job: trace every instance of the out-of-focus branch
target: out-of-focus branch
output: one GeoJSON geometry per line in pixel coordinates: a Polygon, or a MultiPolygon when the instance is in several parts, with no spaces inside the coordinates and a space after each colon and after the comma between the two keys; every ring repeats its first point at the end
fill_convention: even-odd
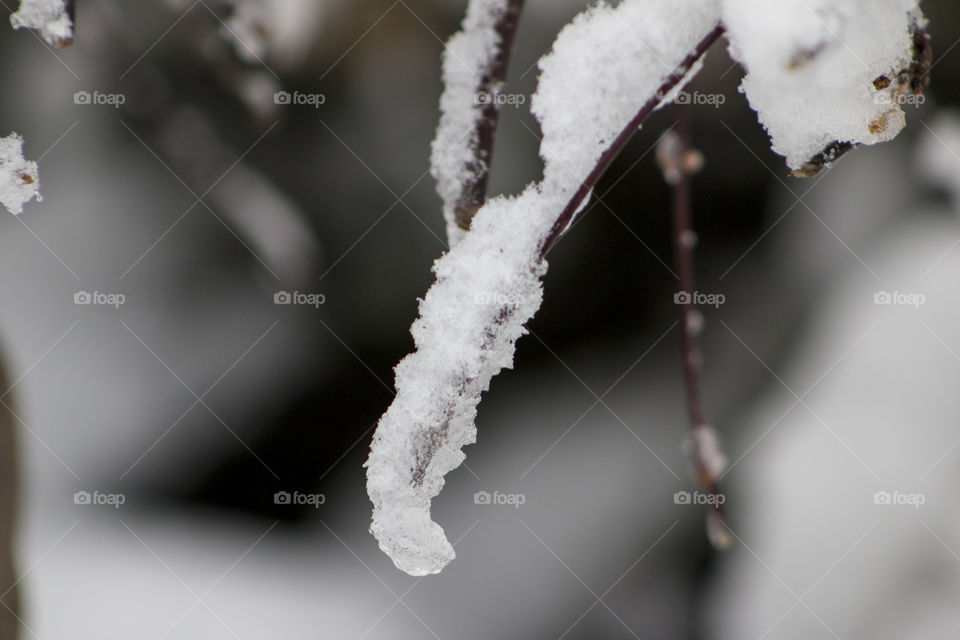
{"type": "Polygon", "coordinates": [[[718,481],[726,462],[713,428],[706,423],[701,395],[700,377],[702,357],[697,338],[702,325],[702,317],[696,309],[693,251],[696,245],[696,236],[692,228],[692,205],[691,176],[701,168],[703,161],[700,153],[691,148],[690,105],[676,105],[677,122],[673,130],[664,135],[657,148],[657,160],[666,181],[672,188],[672,208],[675,260],[679,281],[679,293],[675,299],[679,312],[681,332],[682,362],[690,429],[685,445],[693,475],[709,494],[707,525],[709,540],[719,550],[729,546],[731,537],[726,526],[718,481]]]}
{"type": "Polygon", "coordinates": [[[481,117],[477,120],[475,134],[476,144],[474,161],[470,165],[470,177],[465,181],[461,195],[456,205],[455,212],[457,224],[464,230],[468,230],[473,217],[486,200],[489,170],[493,152],[496,128],[499,120],[500,106],[497,98],[506,79],[515,36],[524,0],[508,0],[506,9],[497,21],[494,28],[500,39],[500,45],[487,71],[481,78],[476,95],[488,98],[483,103],[481,117]]]}

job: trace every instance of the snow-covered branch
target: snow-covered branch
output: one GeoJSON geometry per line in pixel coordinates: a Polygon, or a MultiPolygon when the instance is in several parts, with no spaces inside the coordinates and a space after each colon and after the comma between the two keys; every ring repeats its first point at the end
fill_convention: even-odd
{"type": "MultiPolygon", "coordinates": [[[[524,325],[540,307],[546,253],[569,228],[605,170],[649,114],[672,99],[699,70],[704,51],[727,29],[731,53],[749,72],[741,87],[772,137],[773,149],[785,157],[796,175],[812,175],[849,147],[891,139],[904,125],[903,98],[920,93],[929,64],[929,47],[915,0],[817,0],[787,5],[766,0],[623,0],[615,9],[602,2],[579,14],[558,36],[551,51],[540,62],[540,78],[531,106],[542,127],[543,179],[514,197],[496,197],[479,208],[466,234],[458,223],[457,210],[465,194],[479,193],[472,204],[480,204],[484,189],[470,192],[486,167],[483,155],[477,163],[477,131],[484,114],[475,102],[477,84],[498,54],[497,20],[509,5],[505,0],[473,0],[461,34],[451,41],[444,66],[443,114],[431,157],[453,248],[433,265],[437,279],[420,304],[420,315],[411,328],[417,349],[396,367],[396,398],[378,425],[367,464],[368,493],[374,506],[371,530],[398,568],[417,576],[440,571],[455,555],[440,526],[430,520],[430,501],[443,488],[443,476],[463,462],[462,446],[476,441],[475,408],[494,375],[512,364],[515,341],[525,333],[524,325]]],[[[687,446],[696,449],[697,475],[715,481],[723,460],[711,431],[698,420],[687,446]]]]}
{"type": "Polygon", "coordinates": [[[381,546],[399,568],[416,576],[440,571],[455,555],[440,526],[430,520],[430,502],[443,486],[443,475],[463,462],[462,446],[476,441],[475,408],[494,375],[512,363],[515,342],[525,331],[523,326],[540,306],[542,295],[540,279],[547,269],[542,256],[562,215],[578,210],[590,189],[589,179],[627,130],[635,131],[637,109],[649,114],[665,94],[664,85],[681,85],[690,75],[684,65],[701,42],[714,36],[719,17],[716,3],[699,0],[627,0],[615,8],[599,4],[580,15],[560,33],[550,53],[540,63],[540,82],[533,99],[533,111],[541,121],[544,178],[515,197],[497,197],[478,210],[469,233],[433,266],[437,280],[420,304],[420,316],[411,329],[418,349],[396,366],[396,398],[378,425],[368,461],[368,493],[375,507],[371,529],[381,546]]]}
{"type": "Polygon", "coordinates": [[[742,63],[747,73],[740,88],[772,138],[773,150],[784,156],[795,176],[811,176],[852,146],[891,140],[905,125],[904,104],[909,104],[922,89],[929,62],[929,44],[923,29],[926,23],[914,0],[808,0],[796,3],[782,3],[765,0],[723,0],[723,22],[727,28],[731,55],[742,63]]]}
{"type": "Polygon", "coordinates": [[[441,117],[431,155],[431,172],[437,183],[437,190],[443,201],[443,210],[447,225],[448,240],[451,246],[462,239],[474,216],[485,200],[495,133],[501,105],[500,96],[506,77],[512,44],[524,0],[472,0],[461,28],[448,42],[444,52],[443,71],[444,91],[440,101],[441,117]]]}

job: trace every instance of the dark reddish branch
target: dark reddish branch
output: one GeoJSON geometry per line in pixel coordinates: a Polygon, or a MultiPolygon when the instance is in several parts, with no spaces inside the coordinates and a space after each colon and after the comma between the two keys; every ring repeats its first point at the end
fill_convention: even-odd
{"type": "Polygon", "coordinates": [[[500,108],[495,98],[499,93],[506,79],[515,36],[524,0],[508,0],[507,7],[496,23],[495,30],[499,36],[500,46],[486,73],[482,76],[477,91],[477,96],[483,95],[487,97],[475,130],[476,150],[470,173],[471,177],[466,183],[455,208],[456,223],[463,229],[469,229],[473,217],[485,201],[489,176],[489,169],[492,158],[495,134],[499,118],[500,108]]]}
{"type": "MultiPolygon", "coordinates": [[[[697,341],[695,321],[693,317],[696,311],[692,296],[694,288],[692,209],[691,179],[689,172],[682,169],[676,173],[678,179],[672,186],[672,209],[675,262],[679,284],[679,291],[690,294],[678,303],[683,357],[683,371],[686,397],[691,429],[703,425],[705,421],[700,392],[700,353],[697,341]]],[[[690,150],[690,110],[688,105],[676,105],[677,122],[673,130],[679,142],[677,151],[679,164],[683,164],[682,156],[690,150]]]]}
{"type": "Polygon", "coordinates": [[[569,227],[581,205],[609,166],[643,123],[659,105],[663,98],[680,83],[692,67],[724,32],[723,26],[719,25],[700,41],[695,48],[663,83],[656,92],[640,109],[636,115],[602,154],[597,164],[585,179],[561,213],[543,244],[541,250],[541,256],[545,256],[569,227]]]}
{"type": "MultiPolygon", "coordinates": [[[[672,185],[672,209],[675,264],[679,281],[679,291],[688,294],[678,301],[681,332],[682,363],[686,400],[689,416],[689,457],[697,479],[711,496],[716,497],[720,494],[717,480],[709,470],[696,430],[706,425],[700,386],[701,354],[698,342],[699,323],[694,317],[696,310],[693,294],[695,290],[693,254],[696,242],[692,224],[692,196],[691,171],[687,170],[685,158],[691,152],[691,128],[690,105],[676,105],[677,122],[673,131],[678,142],[676,163],[680,168],[672,185]]],[[[725,526],[722,503],[717,498],[709,507],[713,513],[708,513],[708,518],[714,521],[708,525],[712,542],[718,546],[724,545],[722,530],[725,526]]]]}

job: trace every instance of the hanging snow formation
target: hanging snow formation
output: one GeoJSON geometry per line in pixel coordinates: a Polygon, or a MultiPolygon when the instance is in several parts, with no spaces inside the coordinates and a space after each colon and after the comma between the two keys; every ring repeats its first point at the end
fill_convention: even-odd
{"type": "Polygon", "coordinates": [[[547,270],[540,251],[557,217],[610,143],[718,21],[717,3],[698,0],[627,1],[615,8],[600,4],[580,15],[561,32],[551,52],[540,63],[540,84],[531,102],[543,130],[544,179],[516,197],[496,197],[478,211],[468,234],[433,266],[437,280],[420,304],[420,316],[411,329],[418,349],[396,367],[396,398],[378,425],[368,461],[368,493],[375,507],[371,530],[398,567],[414,576],[439,572],[455,555],[440,526],[430,520],[430,502],[443,486],[443,475],[463,462],[462,446],[476,441],[475,408],[494,375],[512,363],[515,342],[524,332],[523,326],[539,308],[542,296],[540,278],[547,270]],[[662,25],[673,25],[668,36],[662,25]]]}
{"type": "Polygon", "coordinates": [[[540,62],[540,79],[531,107],[542,129],[543,179],[516,196],[498,196],[479,208],[467,233],[456,225],[455,207],[472,173],[477,139],[469,137],[481,115],[474,100],[480,74],[498,54],[499,41],[493,23],[506,5],[505,0],[471,0],[463,31],[452,39],[444,63],[445,92],[441,102],[442,116],[431,159],[450,234],[451,250],[434,263],[435,282],[420,304],[420,314],[411,329],[417,348],[396,366],[396,398],[379,422],[367,462],[368,494],[374,506],[371,531],[397,567],[415,576],[439,572],[456,555],[441,527],[430,519],[431,500],[443,488],[443,476],[463,462],[462,446],[476,441],[476,406],[496,373],[512,365],[514,345],[542,301],[541,279],[547,267],[543,254],[565,209],[586,204],[580,188],[645,103],[669,103],[701,66],[692,57],[723,22],[729,31],[730,51],[750,72],[742,87],[772,138],[773,147],[799,175],[812,175],[847,147],[889,139],[903,127],[902,96],[921,91],[926,44],[922,18],[913,0],[813,0],[773,3],[762,0],[624,0],[615,8],[602,2],[581,13],[560,33],[552,49],[540,62]]]}

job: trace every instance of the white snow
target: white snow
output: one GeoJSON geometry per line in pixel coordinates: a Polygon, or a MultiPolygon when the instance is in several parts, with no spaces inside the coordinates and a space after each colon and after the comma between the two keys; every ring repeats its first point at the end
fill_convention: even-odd
{"type": "Polygon", "coordinates": [[[731,55],[742,63],[748,72],[741,87],[771,137],[773,150],[786,158],[788,166],[796,171],[834,141],[871,144],[892,139],[905,126],[905,116],[900,104],[904,89],[897,81],[897,73],[909,67],[912,57],[911,23],[915,19],[922,21],[916,0],[800,0],[777,2],[766,0],[723,0],[723,21],[727,29],[731,55]],[[873,83],[883,75],[892,82],[880,90],[873,83]]]}
{"type": "Polygon", "coordinates": [[[378,425],[368,461],[368,493],[374,506],[371,530],[397,567],[415,576],[439,572],[455,555],[440,526],[430,520],[430,502],[443,486],[443,475],[463,462],[462,446],[476,441],[475,408],[494,375],[512,363],[515,340],[525,332],[523,326],[540,306],[542,295],[539,279],[547,271],[540,250],[559,214],[610,143],[686,57],[718,23],[718,4],[699,0],[627,0],[614,9],[604,3],[587,10],[561,31],[551,52],[540,61],[540,84],[533,98],[533,110],[542,123],[541,154],[545,163],[543,182],[528,187],[519,197],[497,197],[482,207],[473,220],[470,232],[433,266],[437,280],[420,304],[420,316],[411,329],[418,349],[396,366],[396,398],[378,425]]]}
{"type": "Polygon", "coordinates": [[[0,201],[12,214],[18,214],[22,212],[23,205],[35,196],[38,202],[43,199],[39,191],[39,181],[37,163],[24,158],[22,152],[23,139],[17,133],[12,133],[4,138],[0,138],[0,201]]]}
{"type": "Polygon", "coordinates": [[[482,78],[488,73],[500,51],[501,41],[495,25],[507,8],[508,0],[471,0],[460,31],[450,38],[445,47],[442,72],[444,89],[440,102],[441,116],[431,154],[431,173],[437,183],[437,191],[443,201],[443,212],[447,225],[448,241],[451,247],[461,241],[465,232],[457,223],[455,212],[466,183],[479,171],[485,170],[486,166],[475,166],[478,141],[477,126],[483,116],[478,94],[482,78]]]}
{"type": "Polygon", "coordinates": [[[10,16],[10,22],[14,29],[26,28],[39,30],[41,37],[52,46],[59,47],[70,45],[73,41],[73,24],[68,14],[65,0],[21,0],[19,10],[10,16]]]}

